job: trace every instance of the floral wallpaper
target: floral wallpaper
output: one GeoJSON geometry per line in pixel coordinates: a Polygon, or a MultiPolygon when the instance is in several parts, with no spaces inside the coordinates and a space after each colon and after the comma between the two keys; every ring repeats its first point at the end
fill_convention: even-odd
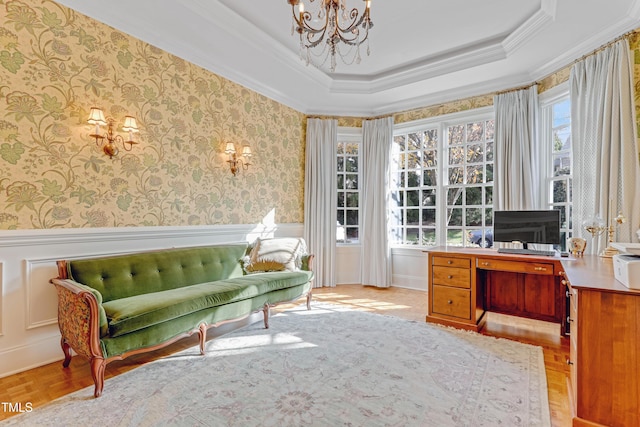
{"type": "Polygon", "coordinates": [[[45,0],[0,0],[0,229],[19,229],[226,224],[257,223],[274,210],[277,223],[303,223],[303,203],[305,115],[54,2],[45,0]],[[120,153],[110,160],[89,136],[96,129],[86,123],[92,106],[102,107],[106,116],[115,118],[118,134],[127,137],[120,129],[127,114],[136,117],[140,131],[135,137],[139,143],[127,152],[120,146],[120,153]],[[234,177],[230,172],[224,152],[226,142],[234,142],[238,150],[249,143],[254,154],[251,166],[234,177]]]}
{"type": "MultiPolygon", "coordinates": [[[[18,229],[225,224],[257,223],[273,211],[277,223],[297,223],[303,221],[305,115],[139,40],[49,0],[0,0],[0,229],[18,229]],[[136,117],[140,130],[136,137],[138,144],[110,160],[89,136],[96,129],[86,123],[90,107],[99,106],[116,121],[118,134],[126,114],[136,117]],[[224,150],[227,142],[234,142],[239,150],[248,143],[254,154],[249,168],[232,177],[224,150]]],[[[493,93],[393,114],[395,124],[492,105],[493,93]]],[[[640,118],[640,38],[636,32],[629,37],[635,59],[636,109],[640,118]]],[[[569,79],[570,65],[538,82],[541,93],[569,79]]],[[[361,127],[363,117],[338,117],[339,126],[361,127]]]]}

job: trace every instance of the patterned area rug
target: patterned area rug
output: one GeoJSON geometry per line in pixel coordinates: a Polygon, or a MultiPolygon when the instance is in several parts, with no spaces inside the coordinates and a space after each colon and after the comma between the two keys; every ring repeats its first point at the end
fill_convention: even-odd
{"type": "Polygon", "coordinates": [[[398,318],[349,310],[333,305],[316,303],[310,312],[301,307],[274,316],[267,331],[260,322],[208,342],[206,357],[200,356],[197,346],[105,381],[103,396],[94,400],[92,387],[81,390],[28,413],[7,420],[7,425],[105,426],[326,426],[550,426],[545,370],[542,350],[538,347],[398,318]]]}

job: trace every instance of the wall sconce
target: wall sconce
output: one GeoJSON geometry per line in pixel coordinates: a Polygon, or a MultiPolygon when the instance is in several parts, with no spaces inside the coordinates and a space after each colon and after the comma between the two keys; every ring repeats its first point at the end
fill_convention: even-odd
{"type": "Polygon", "coordinates": [[[133,139],[133,134],[139,132],[135,118],[131,116],[126,116],[122,130],[129,133],[129,140],[125,141],[123,137],[119,135],[114,135],[113,128],[115,121],[111,116],[106,120],[102,109],[93,106],[90,111],[90,115],[87,122],[96,126],[95,133],[89,136],[95,138],[97,147],[103,144],[102,151],[111,158],[117,155],[119,151],[115,143],[121,143],[125,151],[131,151],[134,144],[138,144],[133,139]],[[103,135],[100,134],[100,126],[108,125],[107,132],[103,135]],[[103,142],[106,138],[106,143],[103,142]]]}
{"type": "Polygon", "coordinates": [[[240,168],[247,170],[250,165],[249,160],[252,155],[251,149],[249,145],[244,145],[242,151],[241,155],[245,158],[244,163],[242,159],[238,159],[235,146],[232,142],[228,142],[226,145],[225,153],[229,155],[229,160],[227,160],[230,166],[231,173],[235,176],[239,172],[240,168]]]}

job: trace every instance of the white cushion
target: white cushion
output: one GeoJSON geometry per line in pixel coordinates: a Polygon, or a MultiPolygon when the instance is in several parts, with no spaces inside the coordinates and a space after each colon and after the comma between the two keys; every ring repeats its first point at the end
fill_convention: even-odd
{"type": "Polygon", "coordinates": [[[307,250],[305,241],[301,238],[274,238],[260,239],[259,237],[255,243],[247,259],[245,259],[245,270],[250,273],[272,271],[281,271],[285,270],[292,271],[299,270],[302,263],[302,255],[306,254],[307,250]]]}

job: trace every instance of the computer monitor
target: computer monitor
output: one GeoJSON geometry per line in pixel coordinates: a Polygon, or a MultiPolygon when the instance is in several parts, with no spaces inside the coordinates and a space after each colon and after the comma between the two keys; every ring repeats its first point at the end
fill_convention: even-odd
{"type": "Polygon", "coordinates": [[[526,250],[528,244],[545,244],[558,245],[561,243],[560,224],[560,212],[557,210],[506,210],[504,211],[494,211],[493,230],[493,240],[499,242],[521,242],[526,250]]]}

